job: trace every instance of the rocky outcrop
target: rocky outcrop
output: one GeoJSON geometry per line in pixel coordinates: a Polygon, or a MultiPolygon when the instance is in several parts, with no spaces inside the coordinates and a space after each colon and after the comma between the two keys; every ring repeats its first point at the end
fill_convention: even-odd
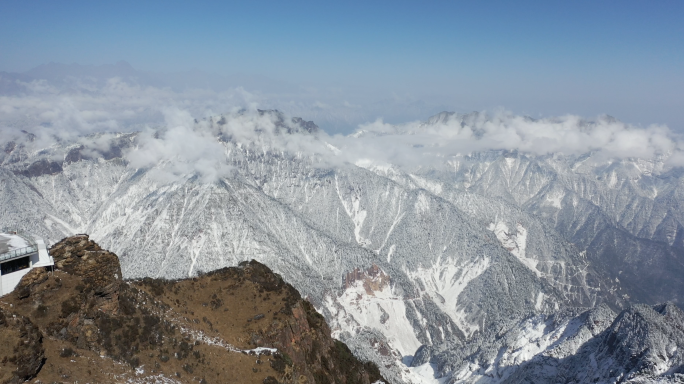
{"type": "Polygon", "coordinates": [[[49,252],[53,256],[56,268],[81,278],[83,286],[82,292],[87,292],[87,300],[94,303],[94,308],[107,313],[116,313],[118,309],[118,295],[120,287],[122,274],[118,257],[113,253],[103,249],[86,235],[78,235],[63,240],[52,247],[49,252]]]}
{"type": "Polygon", "coordinates": [[[390,277],[375,264],[373,264],[368,269],[364,270],[357,268],[345,275],[344,284],[345,289],[352,287],[357,281],[361,281],[364,288],[367,294],[371,295],[373,292],[381,290],[390,283],[390,277]]]}
{"type": "Polygon", "coordinates": [[[6,382],[20,382],[34,377],[43,382],[144,382],[261,383],[349,383],[370,384],[382,379],[377,366],[357,360],[343,343],[330,338],[331,331],[321,315],[295,289],[267,267],[255,261],[245,262],[238,267],[221,269],[195,278],[174,281],[147,278],[139,281],[123,281],[117,256],[101,248],[85,234],[63,239],[49,250],[55,261],[55,271],[36,269],[25,275],[15,291],[2,299],[0,311],[14,311],[12,315],[5,314],[0,327],[8,328],[0,336],[9,339],[2,345],[18,347],[0,351],[3,364],[9,364],[0,377],[6,382]],[[16,340],[30,340],[27,344],[16,340]]]}
{"type": "Polygon", "coordinates": [[[16,174],[28,177],[38,177],[42,175],[53,175],[59,173],[63,171],[62,162],[50,161],[42,159],[33,163],[25,169],[20,171],[15,171],[16,174]]]}

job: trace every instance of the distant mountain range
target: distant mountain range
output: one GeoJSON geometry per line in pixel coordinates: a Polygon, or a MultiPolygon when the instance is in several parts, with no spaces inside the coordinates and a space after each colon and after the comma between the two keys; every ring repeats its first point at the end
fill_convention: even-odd
{"type": "MultiPolygon", "coordinates": [[[[213,143],[222,147],[217,163],[203,163],[202,153],[180,153],[144,163],[139,159],[146,147],[161,150],[174,131],[162,129],[155,133],[102,134],[38,149],[31,146],[30,135],[0,144],[0,227],[15,226],[54,241],[81,231],[120,256],[124,278],[182,278],[255,259],[282,275],[313,303],[330,325],[333,336],[347,343],[358,357],[376,362],[385,378],[395,383],[520,382],[678,382],[684,373],[684,316],[678,307],[684,300],[684,174],[680,168],[667,168],[663,158],[609,158],[597,153],[539,155],[517,150],[479,150],[412,167],[370,161],[331,161],[344,151],[318,137],[314,122],[288,118],[275,111],[244,112],[197,121],[194,129],[211,132],[213,143]],[[252,113],[254,123],[228,134],[225,128],[252,113]],[[325,150],[305,152],[312,145],[325,150]]],[[[450,124],[465,126],[473,119],[488,119],[483,115],[442,113],[427,120],[408,136],[450,124]]],[[[360,147],[368,137],[382,137],[382,132],[369,130],[346,138],[360,147]]],[[[125,73],[129,67],[123,64],[107,69],[125,73]]]]}

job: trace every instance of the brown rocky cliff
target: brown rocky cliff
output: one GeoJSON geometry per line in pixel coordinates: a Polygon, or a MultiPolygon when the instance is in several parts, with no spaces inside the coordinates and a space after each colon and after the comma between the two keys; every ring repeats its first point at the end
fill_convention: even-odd
{"type": "MultiPolygon", "coordinates": [[[[121,283],[121,270],[119,260],[115,254],[103,249],[86,235],[78,235],[64,239],[50,248],[49,252],[55,263],[55,269],[79,278],[80,283],[78,291],[86,293],[84,300],[89,302],[92,308],[108,313],[118,313],[118,295],[121,283]]],[[[32,291],[39,288],[48,278],[48,272],[42,268],[33,270],[23,278],[15,289],[15,294],[22,299],[30,296],[32,291]]]]}
{"type": "Polygon", "coordinates": [[[0,310],[10,311],[27,324],[26,329],[35,329],[31,353],[17,352],[13,361],[20,361],[21,380],[34,377],[43,382],[146,382],[163,380],[167,382],[238,383],[371,383],[382,379],[375,364],[358,362],[343,343],[331,339],[329,328],[320,314],[291,286],[265,266],[254,261],[216,271],[191,279],[172,281],[148,278],[138,281],[122,281],[118,258],[112,253],[102,249],[85,235],[64,239],[49,250],[55,261],[55,271],[33,270],[23,278],[16,290],[0,300],[0,310]]]}
{"type": "Polygon", "coordinates": [[[374,295],[374,292],[380,291],[390,283],[390,277],[376,265],[372,264],[368,269],[364,270],[357,268],[345,275],[344,285],[345,289],[352,287],[357,281],[361,281],[365,290],[368,295],[374,295]]]}

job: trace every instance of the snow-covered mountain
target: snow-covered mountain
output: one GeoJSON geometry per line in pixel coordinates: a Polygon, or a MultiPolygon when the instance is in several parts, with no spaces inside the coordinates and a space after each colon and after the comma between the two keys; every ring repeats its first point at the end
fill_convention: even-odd
{"type": "Polygon", "coordinates": [[[421,362],[431,360],[445,372],[452,372],[449,382],[478,383],[572,382],[579,383],[599,382],[603,383],[624,382],[680,382],[684,377],[684,356],[679,352],[684,344],[684,312],[673,304],[650,306],[639,304],[622,311],[619,315],[602,305],[578,314],[565,310],[551,315],[540,315],[528,318],[507,329],[492,329],[486,332],[461,349],[447,349],[440,352],[429,351],[423,354],[421,362]]]}
{"type": "MultiPolygon", "coordinates": [[[[279,273],[313,303],[330,324],[334,336],[346,342],[358,356],[378,362],[384,376],[396,382],[538,382],[560,375],[576,382],[650,378],[681,372],[682,315],[674,305],[647,307],[666,301],[681,303],[684,299],[684,231],[682,210],[684,178],[663,153],[640,157],[620,156],[600,150],[577,153],[544,153],[526,148],[478,148],[478,143],[491,138],[490,119],[484,114],[440,114],[423,123],[407,127],[366,127],[347,137],[328,137],[312,123],[271,111],[241,112],[139,133],[96,135],[42,145],[30,133],[4,139],[0,156],[0,227],[15,226],[54,241],[73,233],[86,232],[102,246],[120,255],[124,277],[182,278],[255,258],[279,273]],[[436,131],[467,137],[474,150],[445,152],[444,147],[421,139],[436,131]],[[415,151],[399,152],[404,158],[393,157],[389,147],[399,139],[412,145],[415,151]],[[361,155],[368,142],[381,143],[370,149],[387,154],[381,160],[361,155]],[[591,371],[577,371],[583,364],[593,364],[591,371]],[[640,354],[637,362],[626,353],[640,354]]],[[[576,129],[592,134],[592,126],[583,123],[576,129]]]]}

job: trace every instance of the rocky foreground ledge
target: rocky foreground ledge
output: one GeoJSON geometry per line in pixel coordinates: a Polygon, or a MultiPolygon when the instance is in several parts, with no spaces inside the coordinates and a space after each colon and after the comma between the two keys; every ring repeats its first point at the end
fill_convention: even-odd
{"type": "Polygon", "coordinates": [[[374,363],[358,361],[342,342],[332,339],[326,321],[295,289],[267,267],[255,261],[241,263],[239,267],[221,269],[192,279],[171,281],[147,278],[139,281],[122,281],[119,259],[116,255],[101,248],[85,234],[64,239],[49,249],[55,260],[55,272],[36,268],[24,277],[13,293],[0,298],[0,383],[20,383],[26,381],[46,383],[66,382],[169,383],[365,383],[384,381],[374,363]]]}

